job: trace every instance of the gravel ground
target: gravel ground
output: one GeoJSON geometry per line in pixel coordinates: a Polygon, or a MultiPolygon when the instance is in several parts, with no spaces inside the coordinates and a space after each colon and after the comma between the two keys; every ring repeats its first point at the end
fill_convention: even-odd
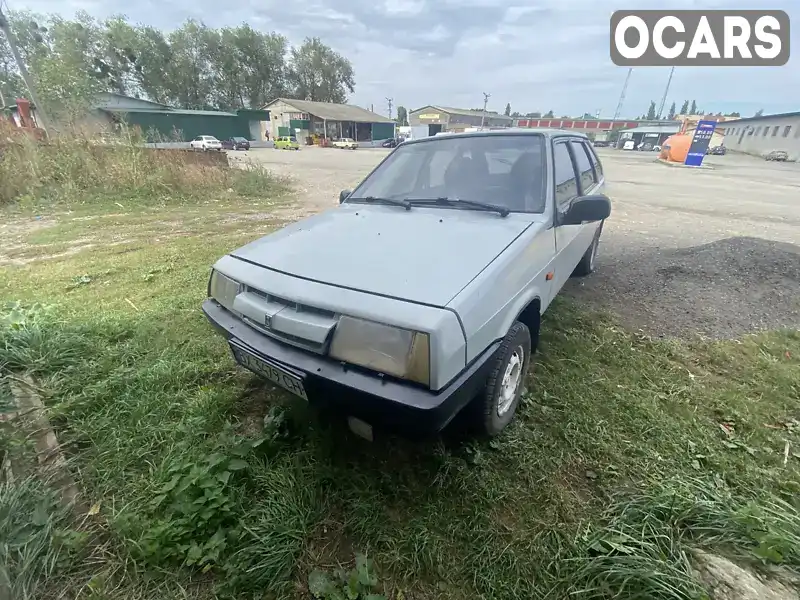
{"type": "MultiPolygon", "coordinates": [[[[708,157],[705,162],[714,170],[694,170],[668,167],[654,162],[654,154],[600,149],[614,210],[604,229],[597,272],[586,278],[570,280],[564,292],[595,308],[613,311],[625,326],[654,335],[685,337],[699,335],[715,338],[733,337],[763,328],[800,328],[800,246],[800,190],[800,164],[769,163],[752,157],[734,155],[708,157]]],[[[301,206],[292,216],[300,216],[336,205],[340,189],[354,187],[388,151],[363,149],[352,152],[330,149],[304,148],[299,152],[258,149],[242,154],[240,160],[255,160],[283,175],[291,176],[298,186],[301,206]]]]}

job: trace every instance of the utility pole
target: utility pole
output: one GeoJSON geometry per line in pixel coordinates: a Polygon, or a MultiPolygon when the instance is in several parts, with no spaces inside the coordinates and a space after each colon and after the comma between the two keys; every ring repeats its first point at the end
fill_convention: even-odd
{"type": "Polygon", "coordinates": [[[675,68],[674,65],[671,69],[667,84],[658,110],[657,116],[659,120],[662,118],[665,104],[670,86],[675,68]]]}
{"type": "Polygon", "coordinates": [[[485,92],[483,94],[484,97],[484,101],[483,110],[480,129],[483,130],[484,128],[485,121],[488,101],[491,95],[485,92]]]}
{"type": "Polygon", "coordinates": [[[392,114],[393,98],[389,97],[386,97],[385,100],[387,101],[388,107],[388,113],[389,119],[392,119],[392,114]]]}
{"type": "Polygon", "coordinates": [[[9,47],[30,96],[30,99],[37,113],[37,119],[42,129],[48,134],[49,127],[49,121],[46,116],[44,108],[38,99],[34,91],[34,86],[26,67],[21,57],[17,48],[16,41],[10,29],[10,26],[6,17],[2,11],[2,7],[0,7],[0,30],[2,30],[6,38],[9,47]]]}

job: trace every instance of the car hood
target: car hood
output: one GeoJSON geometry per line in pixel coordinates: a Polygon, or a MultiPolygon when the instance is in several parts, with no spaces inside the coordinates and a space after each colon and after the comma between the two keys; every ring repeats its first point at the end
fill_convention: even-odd
{"type": "Polygon", "coordinates": [[[493,212],[415,207],[409,211],[394,206],[354,204],[343,205],[297,222],[232,252],[231,256],[283,273],[323,283],[430,305],[444,306],[530,225],[532,215],[512,214],[504,218],[493,212]]]}

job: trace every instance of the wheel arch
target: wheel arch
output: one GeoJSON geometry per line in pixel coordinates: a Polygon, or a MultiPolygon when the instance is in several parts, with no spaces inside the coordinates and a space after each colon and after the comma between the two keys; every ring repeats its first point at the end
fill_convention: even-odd
{"type": "Polygon", "coordinates": [[[526,325],[529,330],[531,338],[531,349],[534,353],[538,346],[541,321],[542,308],[543,304],[539,292],[533,292],[518,299],[515,309],[508,312],[511,317],[504,325],[504,331],[508,332],[515,321],[519,321],[526,325]]]}

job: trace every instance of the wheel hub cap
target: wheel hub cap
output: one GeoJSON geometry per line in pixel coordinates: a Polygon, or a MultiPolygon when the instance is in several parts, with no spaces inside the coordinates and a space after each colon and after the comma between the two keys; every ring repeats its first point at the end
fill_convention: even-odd
{"type": "Polygon", "coordinates": [[[501,384],[500,394],[498,399],[497,414],[501,417],[505,415],[510,409],[513,404],[523,376],[522,370],[524,362],[524,352],[521,346],[518,346],[511,355],[505,370],[501,384]]]}

